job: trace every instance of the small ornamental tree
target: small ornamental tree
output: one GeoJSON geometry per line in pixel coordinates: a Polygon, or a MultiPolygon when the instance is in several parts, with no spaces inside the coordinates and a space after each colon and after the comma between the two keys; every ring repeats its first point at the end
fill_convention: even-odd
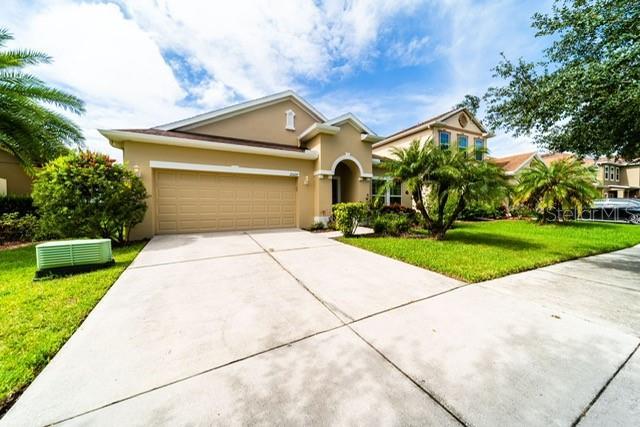
{"type": "Polygon", "coordinates": [[[100,237],[109,238],[119,243],[127,242],[131,228],[142,221],[147,208],[146,200],[147,194],[142,181],[135,174],[106,155],[87,151],[81,151],[60,157],[46,165],[37,175],[33,188],[34,203],[38,207],[41,217],[41,225],[47,233],[57,234],[63,237],[100,237]]]}
{"type": "Polygon", "coordinates": [[[393,149],[393,157],[385,161],[382,165],[390,179],[386,185],[402,182],[412,197],[415,206],[421,215],[422,225],[438,240],[444,239],[446,233],[468,205],[479,202],[495,203],[506,198],[509,190],[508,182],[503,170],[492,163],[477,160],[464,151],[442,149],[429,140],[422,144],[419,140],[415,140],[407,147],[393,149]]]}
{"type": "Polygon", "coordinates": [[[360,202],[349,202],[347,203],[338,203],[333,205],[332,211],[335,221],[336,228],[343,233],[343,235],[348,237],[354,235],[358,226],[366,215],[367,209],[367,204],[360,202]]]}
{"type": "Polygon", "coordinates": [[[552,162],[549,166],[538,160],[534,160],[529,167],[522,171],[518,177],[518,182],[514,190],[515,196],[514,203],[533,209],[539,213],[541,222],[558,221],[565,218],[561,214],[562,210],[570,210],[575,209],[579,212],[590,206],[595,198],[599,197],[600,193],[596,187],[596,168],[585,166],[579,159],[571,158],[552,162]]]}

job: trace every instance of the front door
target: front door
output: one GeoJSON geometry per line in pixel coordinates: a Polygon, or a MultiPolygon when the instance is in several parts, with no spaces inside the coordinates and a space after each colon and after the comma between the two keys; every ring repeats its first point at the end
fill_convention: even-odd
{"type": "Polygon", "coordinates": [[[332,205],[341,202],[340,187],[340,177],[336,176],[332,176],[332,205]]]}

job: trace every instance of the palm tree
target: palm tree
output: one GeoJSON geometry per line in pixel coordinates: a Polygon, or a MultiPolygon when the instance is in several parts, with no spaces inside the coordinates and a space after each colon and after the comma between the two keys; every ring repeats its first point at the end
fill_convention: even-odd
{"type": "Polygon", "coordinates": [[[542,222],[546,222],[550,218],[557,220],[562,219],[562,215],[550,214],[553,210],[558,211],[562,209],[577,209],[579,213],[585,207],[590,206],[593,200],[598,197],[599,193],[595,186],[596,172],[594,168],[585,166],[580,160],[573,158],[554,161],[548,166],[543,162],[537,159],[526,169],[520,173],[515,190],[514,202],[537,210],[541,215],[542,222]]]}
{"type": "Polygon", "coordinates": [[[391,182],[403,182],[412,196],[416,209],[421,213],[424,225],[436,239],[442,239],[467,205],[471,202],[477,201],[500,200],[506,197],[508,186],[506,177],[502,169],[488,162],[478,161],[474,158],[456,150],[443,150],[436,146],[429,140],[422,144],[416,139],[407,148],[394,148],[393,158],[383,163],[391,182]]]}
{"type": "MultiPolygon", "coordinates": [[[[33,171],[33,167],[44,163],[67,151],[67,144],[82,144],[83,138],[80,128],[60,113],[46,108],[45,104],[77,114],[84,113],[84,104],[80,99],[57,89],[48,87],[42,80],[21,70],[27,66],[49,63],[52,59],[44,53],[28,50],[2,50],[0,54],[0,149],[7,151],[14,155],[29,172],[33,171]]],[[[7,42],[14,38],[6,29],[0,28],[0,48],[4,48],[7,42]]]]}

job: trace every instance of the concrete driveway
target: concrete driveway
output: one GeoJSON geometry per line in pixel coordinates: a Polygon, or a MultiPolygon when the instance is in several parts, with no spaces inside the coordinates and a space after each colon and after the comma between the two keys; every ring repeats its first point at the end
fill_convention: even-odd
{"type": "Polygon", "coordinates": [[[333,241],[324,235],[285,229],[281,231],[164,236],[154,238],[91,313],[89,317],[0,422],[7,425],[212,425],[294,424],[337,425],[505,425],[638,424],[640,391],[639,317],[640,252],[639,248],[563,264],[474,286],[333,241]]]}

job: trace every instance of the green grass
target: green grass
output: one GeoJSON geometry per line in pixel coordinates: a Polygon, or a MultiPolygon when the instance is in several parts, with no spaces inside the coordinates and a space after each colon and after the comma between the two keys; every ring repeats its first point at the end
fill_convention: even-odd
{"type": "Polygon", "coordinates": [[[624,248],[640,243],[640,226],[622,224],[581,222],[577,223],[540,225],[536,223],[527,221],[506,220],[485,222],[457,222],[455,228],[449,231],[442,242],[426,238],[378,237],[364,237],[342,238],[342,242],[450,276],[468,282],[478,282],[563,261],[624,248]]]}
{"type": "Polygon", "coordinates": [[[35,246],[0,251],[0,414],[8,407],[16,394],[29,384],[79,326],[88,314],[124,270],[133,260],[145,244],[137,243],[126,247],[115,248],[113,252],[116,264],[111,267],[91,272],[36,282],[32,282],[35,272],[35,246]]]}

